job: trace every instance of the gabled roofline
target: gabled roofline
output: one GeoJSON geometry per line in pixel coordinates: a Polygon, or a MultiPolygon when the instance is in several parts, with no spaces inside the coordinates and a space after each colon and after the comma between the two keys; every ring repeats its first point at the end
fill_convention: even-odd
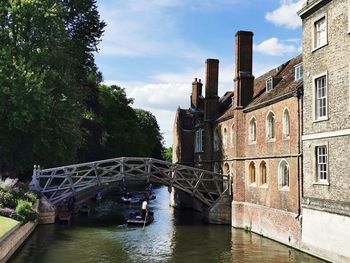
{"type": "Polygon", "coordinates": [[[281,101],[291,97],[299,97],[301,88],[303,87],[302,80],[300,85],[299,83],[296,88],[296,90],[291,91],[291,92],[280,95],[281,96],[274,97],[268,100],[244,109],[243,110],[244,113],[250,112],[273,104],[281,101]]]}

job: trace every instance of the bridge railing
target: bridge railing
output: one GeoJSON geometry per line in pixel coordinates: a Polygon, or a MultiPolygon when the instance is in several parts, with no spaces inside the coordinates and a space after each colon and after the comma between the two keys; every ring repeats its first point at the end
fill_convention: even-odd
{"type": "Polygon", "coordinates": [[[74,194],[89,188],[96,186],[114,182],[131,181],[150,181],[179,189],[190,194],[210,207],[214,206],[222,196],[230,193],[230,178],[226,175],[219,174],[183,165],[170,163],[165,161],[149,158],[121,157],[117,158],[85,163],[77,164],[46,169],[41,169],[40,166],[34,166],[31,188],[42,193],[54,204],[60,203],[63,200],[74,194]]]}

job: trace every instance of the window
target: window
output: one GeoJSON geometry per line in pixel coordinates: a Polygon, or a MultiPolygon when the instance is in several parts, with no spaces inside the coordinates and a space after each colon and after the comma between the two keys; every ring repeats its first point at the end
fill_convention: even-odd
{"type": "Polygon", "coordinates": [[[283,119],[283,134],[284,138],[288,138],[290,135],[290,117],[288,109],[286,109],[284,110],[283,119]]]}
{"type": "Polygon", "coordinates": [[[232,124],[231,129],[231,144],[233,148],[234,145],[234,127],[232,124]]]}
{"type": "Polygon", "coordinates": [[[327,91],[326,76],[323,76],[316,79],[315,80],[315,95],[316,93],[315,100],[315,106],[316,120],[319,119],[326,118],[327,116],[327,91]]]}
{"type": "Polygon", "coordinates": [[[214,133],[214,139],[213,141],[214,145],[213,149],[214,147],[214,151],[218,151],[219,149],[219,135],[218,128],[215,128],[214,133]]]}
{"type": "Polygon", "coordinates": [[[327,153],[327,147],[325,146],[319,146],[317,147],[316,148],[316,160],[317,164],[316,165],[317,177],[317,181],[320,182],[327,182],[328,178],[327,169],[328,160],[327,153]]]}
{"type": "Polygon", "coordinates": [[[273,112],[269,112],[268,116],[267,114],[266,126],[266,130],[267,132],[266,137],[269,141],[270,140],[275,138],[275,116],[273,112]]]}
{"type": "Polygon", "coordinates": [[[295,66],[295,81],[297,81],[301,79],[302,79],[303,75],[303,68],[302,64],[299,64],[295,66]]]}
{"type": "Polygon", "coordinates": [[[250,122],[249,127],[249,141],[252,142],[256,142],[256,131],[257,127],[256,125],[256,121],[255,117],[253,117],[250,122]]]}
{"type": "Polygon", "coordinates": [[[198,129],[195,133],[195,152],[203,152],[204,150],[204,130],[202,129],[198,129]]]}
{"type": "Polygon", "coordinates": [[[254,162],[251,162],[249,165],[249,183],[251,184],[256,183],[256,179],[255,166],[254,162]]]}
{"type": "Polygon", "coordinates": [[[213,172],[215,173],[222,174],[222,172],[219,164],[217,163],[215,163],[214,166],[213,172]]]}
{"type": "Polygon", "coordinates": [[[280,162],[279,169],[279,184],[281,188],[285,187],[289,187],[289,166],[287,161],[283,160],[280,162]]]}
{"type": "Polygon", "coordinates": [[[227,134],[227,130],[228,129],[224,128],[223,133],[223,144],[225,149],[227,146],[228,138],[227,134]]]}
{"type": "Polygon", "coordinates": [[[273,78],[271,77],[267,79],[266,82],[266,91],[269,92],[273,89],[273,78]]]}
{"type": "Polygon", "coordinates": [[[267,184],[266,166],[265,160],[264,162],[263,160],[260,164],[259,171],[260,169],[259,173],[260,171],[260,181],[261,185],[267,184]]]}
{"type": "Polygon", "coordinates": [[[314,25],[314,47],[315,49],[323,46],[327,44],[327,37],[326,18],[325,16],[315,22],[314,25]]]}

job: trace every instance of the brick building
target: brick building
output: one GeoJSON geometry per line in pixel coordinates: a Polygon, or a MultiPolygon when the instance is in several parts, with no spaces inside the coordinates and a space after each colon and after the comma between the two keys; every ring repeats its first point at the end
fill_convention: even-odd
{"type": "Polygon", "coordinates": [[[178,109],[176,114],[174,128],[173,161],[219,172],[223,172],[231,176],[233,196],[232,207],[232,225],[241,228],[248,228],[255,232],[293,246],[298,246],[301,236],[300,212],[301,208],[301,194],[300,179],[301,169],[302,89],[302,60],[301,55],[295,58],[255,79],[252,73],[253,62],[253,33],[239,30],[236,35],[235,82],[234,91],[227,92],[219,99],[218,94],[218,73],[219,61],[214,59],[207,59],[206,64],[205,97],[202,96],[202,81],[196,79],[192,84],[192,92],[189,109],[178,109]]]}
{"type": "Polygon", "coordinates": [[[303,58],[305,72],[304,76],[303,137],[303,207],[302,212],[303,216],[302,239],[304,248],[328,259],[339,262],[350,262],[350,256],[350,187],[350,124],[349,120],[350,108],[350,80],[349,76],[350,68],[349,64],[350,50],[350,0],[310,0],[305,2],[304,6],[299,12],[303,22],[303,58]]]}

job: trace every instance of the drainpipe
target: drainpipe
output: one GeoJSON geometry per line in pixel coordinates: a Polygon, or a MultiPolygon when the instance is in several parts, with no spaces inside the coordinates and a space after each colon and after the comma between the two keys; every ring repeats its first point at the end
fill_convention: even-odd
{"type": "Polygon", "coordinates": [[[298,157],[297,161],[298,171],[298,214],[297,218],[300,218],[301,214],[301,206],[302,188],[302,173],[303,175],[302,166],[302,161],[301,146],[301,142],[302,116],[302,111],[301,113],[302,107],[302,91],[299,89],[297,93],[298,107],[298,147],[298,157]]]}

